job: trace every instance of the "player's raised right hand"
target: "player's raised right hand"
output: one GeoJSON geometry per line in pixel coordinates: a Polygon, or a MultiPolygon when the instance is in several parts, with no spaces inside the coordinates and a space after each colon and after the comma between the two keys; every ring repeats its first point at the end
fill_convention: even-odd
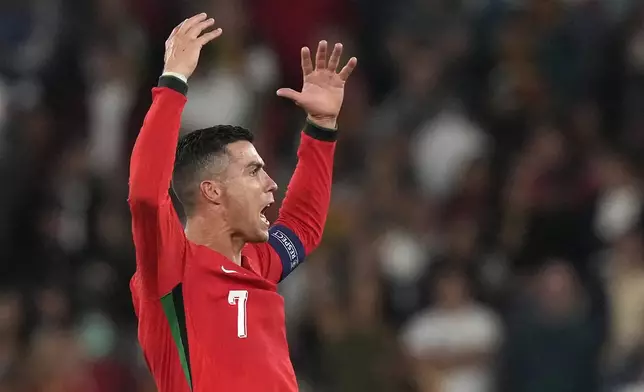
{"type": "Polygon", "coordinates": [[[180,74],[188,78],[192,75],[197,65],[201,49],[204,45],[218,37],[222,34],[222,29],[218,28],[209,32],[203,33],[205,29],[213,26],[215,22],[213,18],[207,18],[206,13],[201,13],[183,21],[181,24],[174,28],[165,44],[166,48],[164,59],[165,63],[164,72],[171,72],[180,74]]]}

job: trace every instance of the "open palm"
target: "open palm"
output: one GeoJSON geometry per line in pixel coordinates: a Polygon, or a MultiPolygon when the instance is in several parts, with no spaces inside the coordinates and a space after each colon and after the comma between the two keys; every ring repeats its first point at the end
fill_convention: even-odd
{"type": "Polygon", "coordinates": [[[335,127],[335,122],[340,112],[344,95],[344,86],[354,68],[357,64],[357,59],[353,56],[339,73],[337,71],[343,47],[340,43],[336,44],[329,59],[327,61],[327,41],[320,41],[317,51],[314,68],[309,48],[304,47],[301,52],[301,59],[303,75],[303,84],[301,92],[290,89],[282,88],[277,91],[278,95],[292,100],[306,111],[310,119],[322,126],[335,127]]]}

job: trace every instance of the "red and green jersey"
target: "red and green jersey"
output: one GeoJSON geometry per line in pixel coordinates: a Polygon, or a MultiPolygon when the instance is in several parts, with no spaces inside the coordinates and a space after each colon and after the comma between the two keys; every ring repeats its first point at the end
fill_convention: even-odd
{"type": "Polygon", "coordinates": [[[284,300],[277,292],[277,286],[320,242],[329,206],[336,133],[308,124],[302,132],[297,165],[276,222],[269,230],[269,241],[261,244],[247,244],[242,253],[242,266],[238,265],[212,249],[188,241],[168,193],[179,132],[181,115],[186,102],[187,85],[172,77],[161,77],[159,87],[153,89],[153,102],[136,142],[131,158],[129,195],[137,268],[130,285],[138,324],[138,336],[147,362],[160,392],[264,391],[297,392],[297,383],[290,359],[285,330],[284,300]]]}

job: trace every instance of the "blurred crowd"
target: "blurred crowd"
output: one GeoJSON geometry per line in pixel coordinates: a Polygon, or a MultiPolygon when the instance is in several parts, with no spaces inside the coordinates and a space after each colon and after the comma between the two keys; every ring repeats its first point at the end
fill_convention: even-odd
{"type": "Polygon", "coordinates": [[[205,11],[214,16],[225,34],[206,49],[197,72],[190,80],[189,102],[182,121],[185,131],[222,123],[245,125],[255,132],[259,150],[283,192],[292,172],[303,112],[273,95],[277,87],[300,88],[299,48],[324,39],[344,42],[346,55],[356,55],[361,61],[347,87],[337,154],[332,206],[322,246],[282,284],[292,358],[303,392],[632,392],[644,390],[644,231],[642,205],[644,130],[644,3],[635,0],[88,0],[7,0],[0,2],[0,214],[0,392],[149,392],[156,390],[140,353],[128,284],[135,266],[126,198],[129,153],[150,101],[150,90],[161,73],[165,38],[174,26],[193,13],[205,11]]]}

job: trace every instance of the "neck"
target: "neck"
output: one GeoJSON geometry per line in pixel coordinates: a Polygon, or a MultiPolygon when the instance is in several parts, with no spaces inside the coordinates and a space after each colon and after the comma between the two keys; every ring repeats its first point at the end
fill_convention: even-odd
{"type": "Polygon", "coordinates": [[[221,254],[238,265],[241,265],[241,252],[245,242],[240,238],[232,233],[224,224],[222,219],[213,218],[213,219],[203,216],[195,216],[188,218],[185,229],[186,237],[192,242],[199,245],[205,246],[221,254]]]}

